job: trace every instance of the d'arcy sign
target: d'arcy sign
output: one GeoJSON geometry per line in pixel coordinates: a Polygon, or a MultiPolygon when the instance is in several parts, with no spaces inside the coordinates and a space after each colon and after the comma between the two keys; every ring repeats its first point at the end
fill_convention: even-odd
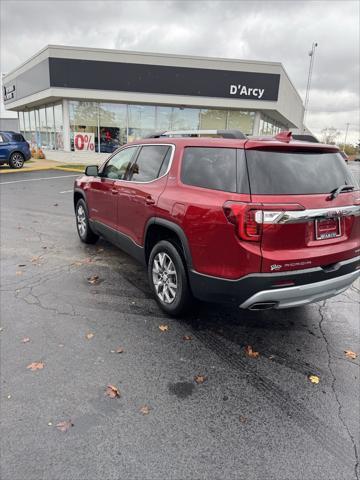
{"type": "Polygon", "coordinates": [[[65,58],[49,58],[51,87],[120,91],[142,93],[180,95],[202,97],[212,97],[269,101],[277,101],[279,89],[280,74],[190,67],[162,65],[155,65],[89,60],[81,60],[65,58]]]}
{"type": "Polygon", "coordinates": [[[266,89],[247,87],[249,86],[239,84],[237,85],[232,84],[231,86],[230,84],[230,95],[238,96],[240,97],[244,96],[248,98],[254,97],[257,99],[261,99],[264,94],[265,90],[266,89]]]}

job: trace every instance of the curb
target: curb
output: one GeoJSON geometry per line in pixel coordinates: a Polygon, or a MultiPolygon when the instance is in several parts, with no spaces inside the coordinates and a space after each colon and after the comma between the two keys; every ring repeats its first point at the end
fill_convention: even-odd
{"type": "MultiPolygon", "coordinates": [[[[64,171],[74,172],[78,172],[79,174],[80,175],[84,173],[85,172],[82,170],[72,168],[62,167],[51,167],[52,169],[64,171]]],[[[84,165],[84,170],[85,170],[86,165],[85,167],[84,165]]]]}
{"type": "Polygon", "coordinates": [[[1,170],[0,168],[0,176],[1,174],[18,173],[30,172],[37,171],[41,171],[54,169],[57,167],[48,166],[50,167],[31,167],[23,169],[23,168],[19,169],[15,169],[1,170]]]}
{"type": "MultiPolygon", "coordinates": [[[[78,172],[80,176],[83,172],[84,174],[83,170],[54,166],[46,166],[40,167],[33,167],[17,169],[13,169],[1,170],[0,168],[0,175],[4,174],[17,173],[22,173],[38,171],[55,170],[74,172],[78,172]]],[[[85,168],[87,166],[84,166],[84,170],[85,168]]]]}

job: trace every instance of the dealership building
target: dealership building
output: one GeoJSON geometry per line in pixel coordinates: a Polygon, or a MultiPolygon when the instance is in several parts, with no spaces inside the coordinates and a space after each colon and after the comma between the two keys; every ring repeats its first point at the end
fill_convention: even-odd
{"type": "Polygon", "coordinates": [[[53,157],[60,151],[85,151],[89,153],[109,153],[122,144],[147,135],[154,131],[195,129],[239,129],[247,134],[273,135],[284,129],[302,129],[304,108],[302,101],[281,63],[122,51],[88,48],[80,48],[49,45],[3,77],[3,96],[6,109],[18,112],[20,130],[28,141],[45,149],[53,150],[53,157]]]}

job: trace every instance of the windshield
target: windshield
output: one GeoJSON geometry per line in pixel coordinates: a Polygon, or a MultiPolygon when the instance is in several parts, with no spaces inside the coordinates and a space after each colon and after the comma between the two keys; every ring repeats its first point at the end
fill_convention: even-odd
{"type": "Polygon", "coordinates": [[[342,185],[353,185],[355,189],[359,188],[356,180],[339,153],[329,153],[297,151],[289,152],[262,150],[247,150],[246,153],[250,184],[251,194],[307,194],[328,193],[342,185]]]}

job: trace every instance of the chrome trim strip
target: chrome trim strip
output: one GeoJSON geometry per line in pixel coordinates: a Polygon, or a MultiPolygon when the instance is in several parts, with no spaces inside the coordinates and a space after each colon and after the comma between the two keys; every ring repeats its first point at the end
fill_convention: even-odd
{"type": "Polygon", "coordinates": [[[347,289],[360,275],[360,271],[356,270],[348,274],[319,282],[291,287],[287,287],[279,289],[260,291],[253,295],[240,305],[240,308],[245,309],[249,308],[257,303],[270,302],[277,302],[273,308],[280,309],[304,305],[331,297],[341,293],[347,289]]]}
{"type": "MultiPolygon", "coordinates": [[[[351,216],[360,216],[360,205],[351,205],[347,206],[337,207],[332,208],[314,209],[287,211],[282,212],[282,215],[273,221],[268,223],[279,224],[304,223],[312,220],[319,219],[334,218],[338,217],[351,216]]],[[[274,204],[274,210],[276,210],[276,206],[274,204]]]]}

